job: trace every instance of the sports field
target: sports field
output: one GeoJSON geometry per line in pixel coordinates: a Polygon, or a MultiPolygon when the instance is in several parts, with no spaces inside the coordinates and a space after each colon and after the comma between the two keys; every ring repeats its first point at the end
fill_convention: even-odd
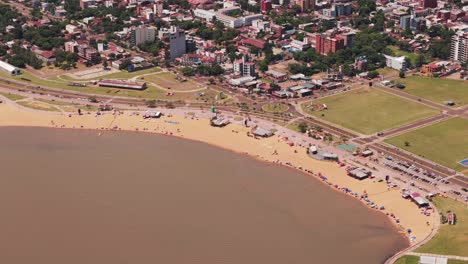
{"type": "Polygon", "coordinates": [[[459,163],[463,159],[468,158],[468,120],[463,118],[458,117],[413,131],[385,140],[388,143],[443,165],[459,171],[468,169],[459,163]],[[409,143],[409,146],[405,145],[405,142],[409,143]]]}
{"type": "Polygon", "coordinates": [[[398,79],[398,82],[402,83],[406,85],[406,89],[402,90],[408,93],[414,95],[430,100],[437,103],[444,104],[445,101],[451,100],[456,102],[456,106],[460,106],[468,104],[468,81],[436,78],[425,77],[419,76],[410,76],[403,79],[398,79]]]}
{"type": "Polygon", "coordinates": [[[370,134],[386,130],[427,117],[438,114],[438,110],[423,105],[416,102],[411,101],[371,88],[366,87],[335,95],[304,103],[302,106],[306,112],[317,117],[355,131],[365,134],[370,134]],[[326,103],[328,110],[319,111],[315,106],[314,110],[309,107],[311,103],[316,106],[326,103]]]}

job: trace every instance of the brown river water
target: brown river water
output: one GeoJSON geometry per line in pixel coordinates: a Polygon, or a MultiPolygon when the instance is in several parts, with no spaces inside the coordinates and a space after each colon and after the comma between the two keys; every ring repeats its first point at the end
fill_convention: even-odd
{"type": "Polygon", "coordinates": [[[119,132],[105,132],[100,137],[97,131],[59,130],[40,128],[0,128],[0,263],[19,264],[118,264],[122,263],[143,264],[149,263],[180,264],[227,264],[380,263],[408,244],[383,214],[370,210],[354,199],[332,190],[317,180],[292,169],[255,160],[249,157],[200,143],[165,136],[119,132]]]}

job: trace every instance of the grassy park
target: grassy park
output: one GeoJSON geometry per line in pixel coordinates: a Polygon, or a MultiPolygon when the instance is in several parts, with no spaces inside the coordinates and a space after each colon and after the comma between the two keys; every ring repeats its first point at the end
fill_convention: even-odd
{"type": "Polygon", "coordinates": [[[410,76],[403,79],[399,79],[398,82],[406,85],[406,87],[403,91],[413,95],[418,96],[437,103],[444,104],[445,101],[451,100],[456,102],[456,106],[460,106],[468,104],[468,82],[461,80],[452,80],[448,79],[434,78],[418,76],[410,76]]]}
{"type": "Polygon", "coordinates": [[[467,136],[468,126],[468,120],[461,118],[454,118],[449,120],[409,132],[386,140],[384,140],[388,143],[418,155],[426,158],[453,169],[460,171],[468,169],[460,164],[458,162],[468,157],[468,140],[467,136]]]}
{"type": "MultiPolygon", "coordinates": [[[[418,56],[418,54],[410,52],[404,51],[400,49],[396,46],[387,46],[391,49],[395,56],[399,57],[400,56],[404,56],[408,57],[412,64],[412,65],[416,65],[418,56]]],[[[426,58],[425,61],[425,63],[429,63],[430,61],[430,60],[426,58]]]]}
{"type": "MultiPolygon", "coordinates": [[[[80,92],[92,94],[128,97],[147,99],[176,100],[191,100],[198,101],[203,100],[204,102],[208,98],[214,98],[218,93],[212,90],[203,90],[204,96],[199,95],[200,92],[183,92],[173,91],[170,95],[166,91],[155,86],[148,82],[148,88],[142,91],[126,89],[100,87],[92,85],[89,85],[85,87],[68,86],[68,81],[64,81],[57,78],[44,79],[36,77],[36,76],[25,70],[22,75],[12,76],[3,72],[0,72],[0,76],[6,77],[33,86],[41,86],[53,88],[80,92]]],[[[186,82],[179,82],[179,85],[185,85],[192,89],[195,85],[190,80],[186,82]]],[[[141,71],[133,72],[134,76],[145,74],[145,70],[141,71]]],[[[173,73],[161,73],[163,79],[171,75],[175,76],[173,73]]],[[[150,78],[159,74],[146,76],[145,78],[150,78]]],[[[147,70],[160,69],[158,68],[147,69],[147,70]]],[[[125,74],[125,72],[120,72],[119,74],[125,74]]],[[[169,85],[167,81],[165,85],[169,85]]],[[[19,87],[24,89],[24,86],[19,87]]],[[[121,77],[122,75],[118,76],[116,77],[121,77]]],[[[11,84],[10,86],[15,86],[11,84]]]]}
{"type": "Polygon", "coordinates": [[[445,255],[452,255],[468,257],[468,207],[465,205],[449,198],[435,197],[432,202],[437,208],[439,212],[445,214],[449,211],[455,212],[457,219],[456,225],[450,225],[446,224],[442,225],[435,237],[427,243],[416,250],[417,252],[424,253],[431,253],[445,255]]]}
{"type": "Polygon", "coordinates": [[[170,72],[164,72],[162,73],[153,74],[142,77],[139,77],[138,80],[145,81],[163,88],[172,90],[177,91],[187,91],[199,89],[204,86],[199,84],[198,84],[189,79],[184,80],[186,81],[181,81],[177,79],[177,75],[170,72]]]}
{"type": "Polygon", "coordinates": [[[411,101],[371,88],[365,87],[348,92],[323,98],[302,104],[302,108],[309,114],[352,130],[365,134],[370,134],[385,130],[437,114],[438,110],[423,105],[416,102],[411,101]],[[321,104],[327,104],[327,110],[318,110],[321,104]]]}
{"type": "MultiPolygon", "coordinates": [[[[455,213],[457,217],[457,221],[455,225],[451,225],[443,224],[434,238],[414,251],[421,253],[429,253],[443,255],[468,256],[468,206],[449,198],[435,197],[432,201],[440,213],[446,214],[448,210],[455,213]]],[[[419,257],[415,256],[404,256],[397,260],[395,264],[419,264],[419,257]]],[[[448,264],[468,264],[468,261],[454,260],[449,259],[448,264]]]]}

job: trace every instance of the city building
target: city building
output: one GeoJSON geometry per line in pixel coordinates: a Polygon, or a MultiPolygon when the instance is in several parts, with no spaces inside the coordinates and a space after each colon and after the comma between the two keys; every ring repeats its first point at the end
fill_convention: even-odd
{"type": "Polygon", "coordinates": [[[468,60],[468,33],[462,32],[464,31],[460,31],[453,35],[451,42],[451,50],[450,59],[456,61],[463,63],[466,63],[468,60]]]}
{"type": "Polygon", "coordinates": [[[260,10],[263,12],[267,12],[272,9],[272,1],[270,0],[261,0],[260,5],[260,10]]]}
{"type": "Polygon", "coordinates": [[[418,17],[413,13],[410,15],[405,15],[400,17],[400,28],[404,30],[410,29],[411,31],[416,32],[420,31],[421,30],[425,27],[425,18],[423,17],[418,17]]]}
{"type": "Polygon", "coordinates": [[[171,26],[170,30],[169,31],[169,36],[170,54],[171,60],[173,60],[180,57],[184,54],[186,53],[186,42],[185,31],[175,26],[171,26]]]}
{"type": "Polygon", "coordinates": [[[156,28],[154,27],[149,27],[142,25],[141,26],[132,28],[131,31],[131,37],[130,41],[133,46],[138,45],[145,42],[151,42],[155,40],[156,34],[156,28]]]}
{"type": "Polygon", "coordinates": [[[109,80],[103,79],[98,82],[98,85],[101,87],[120,88],[138,90],[143,90],[147,87],[145,82],[131,81],[127,80],[107,79],[109,80]]]}
{"type": "Polygon", "coordinates": [[[78,50],[78,46],[79,46],[77,42],[75,41],[69,41],[64,43],[64,50],[67,52],[76,53],[78,50]]]}
{"type": "Polygon", "coordinates": [[[21,74],[21,70],[16,67],[6,62],[2,61],[0,61],[0,69],[1,71],[6,72],[13,75],[17,75],[21,74]]]}
{"type": "Polygon", "coordinates": [[[387,55],[384,55],[386,59],[386,66],[393,69],[401,71],[406,71],[407,69],[406,57],[404,56],[399,57],[395,57],[387,55]]]}
{"type": "Polygon", "coordinates": [[[214,18],[218,21],[224,24],[226,27],[235,28],[252,25],[252,21],[264,19],[262,14],[256,14],[245,16],[236,17],[228,15],[232,12],[236,12],[242,8],[236,6],[232,6],[234,7],[229,7],[221,9],[217,11],[212,10],[196,9],[194,11],[194,16],[198,17],[205,20],[205,21],[209,22],[213,21],[214,18]]]}
{"type": "Polygon", "coordinates": [[[315,6],[316,4],[315,0],[296,0],[296,5],[298,5],[301,9],[302,12],[306,12],[311,10],[315,10],[315,6]]]}
{"type": "Polygon", "coordinates": [[[423,8],[437,8],[437,0],[423,0],[423,8]]]}
{"type": "Polygon", "coordinates": [[[244,57],[233,62],[233,70],[236,75],[247,76],[254,76],[256,75],[255,70],[255,63],[250,61],[250,58],[247,56],[242,56],[244,57]]]}
{"type": "Polygon", "coordinates": [[[78,51],[78,56],[83,59],[88,61],[92,61],[97,59],[100,55],[98,51],[95,49],[86,45],[79,45],[77,49],[78,51]]]}
{"type": "Polygon", "coordinates": [[[367,69],[367,60],[365,56],[360,56],[355,58],[354,66],[356,70],[361,71],[366,71],[367,69]]]}
{"type": "Polygon", "coordinates": [[[337,50],[342,49],[345,47],[344,40],[343,38],[339,36],[331,37],[326,36],[326,34],[317,34],[316,37],[315,46],[316,52],[317,52],[323,55],[326,55],[330,53],[335,53],[337,50]]]}

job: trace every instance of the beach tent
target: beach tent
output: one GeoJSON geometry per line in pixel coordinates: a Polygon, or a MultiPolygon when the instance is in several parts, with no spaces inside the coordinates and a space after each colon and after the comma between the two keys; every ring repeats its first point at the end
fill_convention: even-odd
{"type": "Polygon", "coordinates": [[[268,130],[263,128],[258,127],[256,128],[251,132],[254,134],[254,135],[262,137],[269,137],[273,135],[273,133],[272,132],[268,130]]]}

